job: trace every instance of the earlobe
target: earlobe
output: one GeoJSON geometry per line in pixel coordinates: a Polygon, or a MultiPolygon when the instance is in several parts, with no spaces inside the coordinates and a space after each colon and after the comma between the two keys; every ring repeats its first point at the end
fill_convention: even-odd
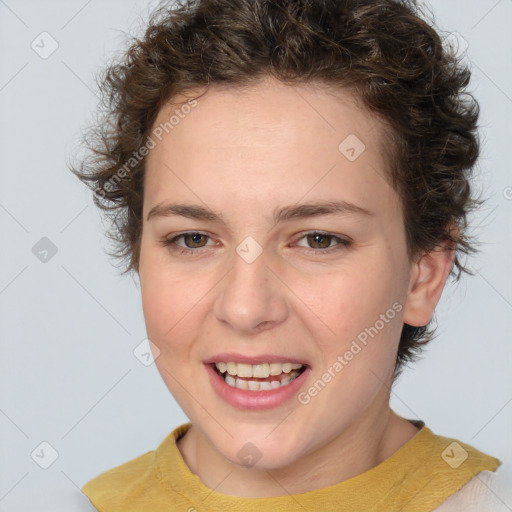
{"type": "Polygon", "coordinates": [[[452,268],[455,256],[455,248],[454,244],[443,244],[430,251],[425,252],[416,259],[412,267],[409,291],[404,310],[403,322],[409,325],[418,327],[427,325],[432,319],[436,305],[439,301],[447,279],[452,268]]]}

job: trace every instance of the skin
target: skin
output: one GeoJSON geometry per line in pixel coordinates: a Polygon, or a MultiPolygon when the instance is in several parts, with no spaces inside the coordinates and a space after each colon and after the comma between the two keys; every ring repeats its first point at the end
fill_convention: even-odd
{"type": "MultiPolygon", "coordinates": [[[[320,85],[289,86],[269,78],[244,89],[211,87],[192,110],[149,153],[145,180],[144,217],[139,270],[144,315],[149,338],[161,352],[155,362],[168,388],[191,421],[192,427],[178,442],[178,448],[191,471],[216,492],[244,497],[264,497],[307,492],[332,485],[367,471],[389,457],[419,431],[415,426],[389,409],[389,395],[402,324],[426,325],[431,319],[453,262],[453,251],[440,249],[408,260],[402,211],[398,196],[385,179],[384,127],[345,90],[331,91],[320,85]],[[241,410],[225,403],[212,388],[202,361],[220,352],[236,352],[249,355],[278,354],[308,360],[312,371],[301,390],[307,390],[349,348],[352,341],[397,302],[403,307],[307,406],[294,398],[275,409],[255,411],[241,410]],[[373,215],[326,215],[274,224],[271,216],[275,207],[322,200],[345,200],[369,210],[373,215]],[[207,207],[224,217],[226,224],[175,216],[146,217],[154,206],[171,201],[207,207]],[[355,161],[349,161],[337,148],[349,134],[355,134],[367,147],[355,161]],[[253,263],[247,263],[235,250],[248,235],[255,239],[264,251],[253,263]],[[250,441],[263,455],[253,468],[244,467],[236,453],[250,441]],[[314,242],[303,235],[319,230],[351,241],[350,246],[339,245],[333,237],[314,242]],[[208,237],[178,239],[173,246],[164,246],[162,241],[187,231],[200,231],[208,237]],[[178,254],[186,245],[195,253],[178,254]]],[[[161,109],[154,126],[169,119],[177,106],[169,104],[161,109]]]]}

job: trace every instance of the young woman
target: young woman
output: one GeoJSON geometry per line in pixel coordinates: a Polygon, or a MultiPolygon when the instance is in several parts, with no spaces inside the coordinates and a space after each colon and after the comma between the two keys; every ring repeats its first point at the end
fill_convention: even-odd
{"type": "Polygon", "coordinates": [[[480,151],[476,131],[479,105],[462,97],[470,77],[412,2],[389,0],[198,0],[172,7],[165,5],[155,13],[143,39],[135,41],[123,60],[108,69],[103,85],[110,109],[91,159],[74,172],[94,190],[97,205],[117,215],[115,226],[120,255],[139,276],[148,338],[161,376],[191,422],[174,429],[157,449],[97,476],[82,489],[100,511],[238,510],[401,511],[461,510],[490,493],[486,483],[501,462],[463,442],[433,433],[423,422],[400,417],[389,407],[390,387],[403,366],[431,336],[429,324],[448,277],[467,271],[458,256],[474,250],[466,231],[466,214],[478,204],[471,194],[469,177],[480,151]]]}

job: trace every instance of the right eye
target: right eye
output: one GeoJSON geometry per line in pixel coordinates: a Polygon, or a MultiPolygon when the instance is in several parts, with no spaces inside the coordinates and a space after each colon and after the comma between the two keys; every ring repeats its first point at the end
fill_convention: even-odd
{"type": "Polygon", "coordinates": [[[190,254],[199,252],[194,249],[200,249],[206,246],[200,244],[210,237],[206,234],[199,232],[185,232],[169,238],[162,239],[162,245],[169,248],[169,250],[182,254],[190,254]],[[185,245],[177,244],[178,239],[184,239],[185,245]]]}

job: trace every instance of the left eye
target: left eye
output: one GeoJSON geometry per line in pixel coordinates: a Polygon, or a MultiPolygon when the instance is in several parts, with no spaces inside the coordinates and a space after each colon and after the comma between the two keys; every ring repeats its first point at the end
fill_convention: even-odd
{"type": "MultiPolygon", "coordinates": [[[[335,247],[339,245],[348,246],[350,242],[347,240],[327,233],[319,232],[312,232],[306,234],[298,240],[306,239],[307,243],[311,245],[319,244],[319,247],[311,247],[314,249],[330,249],[332,240],[337,242],[335,247]]],[[[326,250],[321,252],[327,252],[326,250]]]]}

